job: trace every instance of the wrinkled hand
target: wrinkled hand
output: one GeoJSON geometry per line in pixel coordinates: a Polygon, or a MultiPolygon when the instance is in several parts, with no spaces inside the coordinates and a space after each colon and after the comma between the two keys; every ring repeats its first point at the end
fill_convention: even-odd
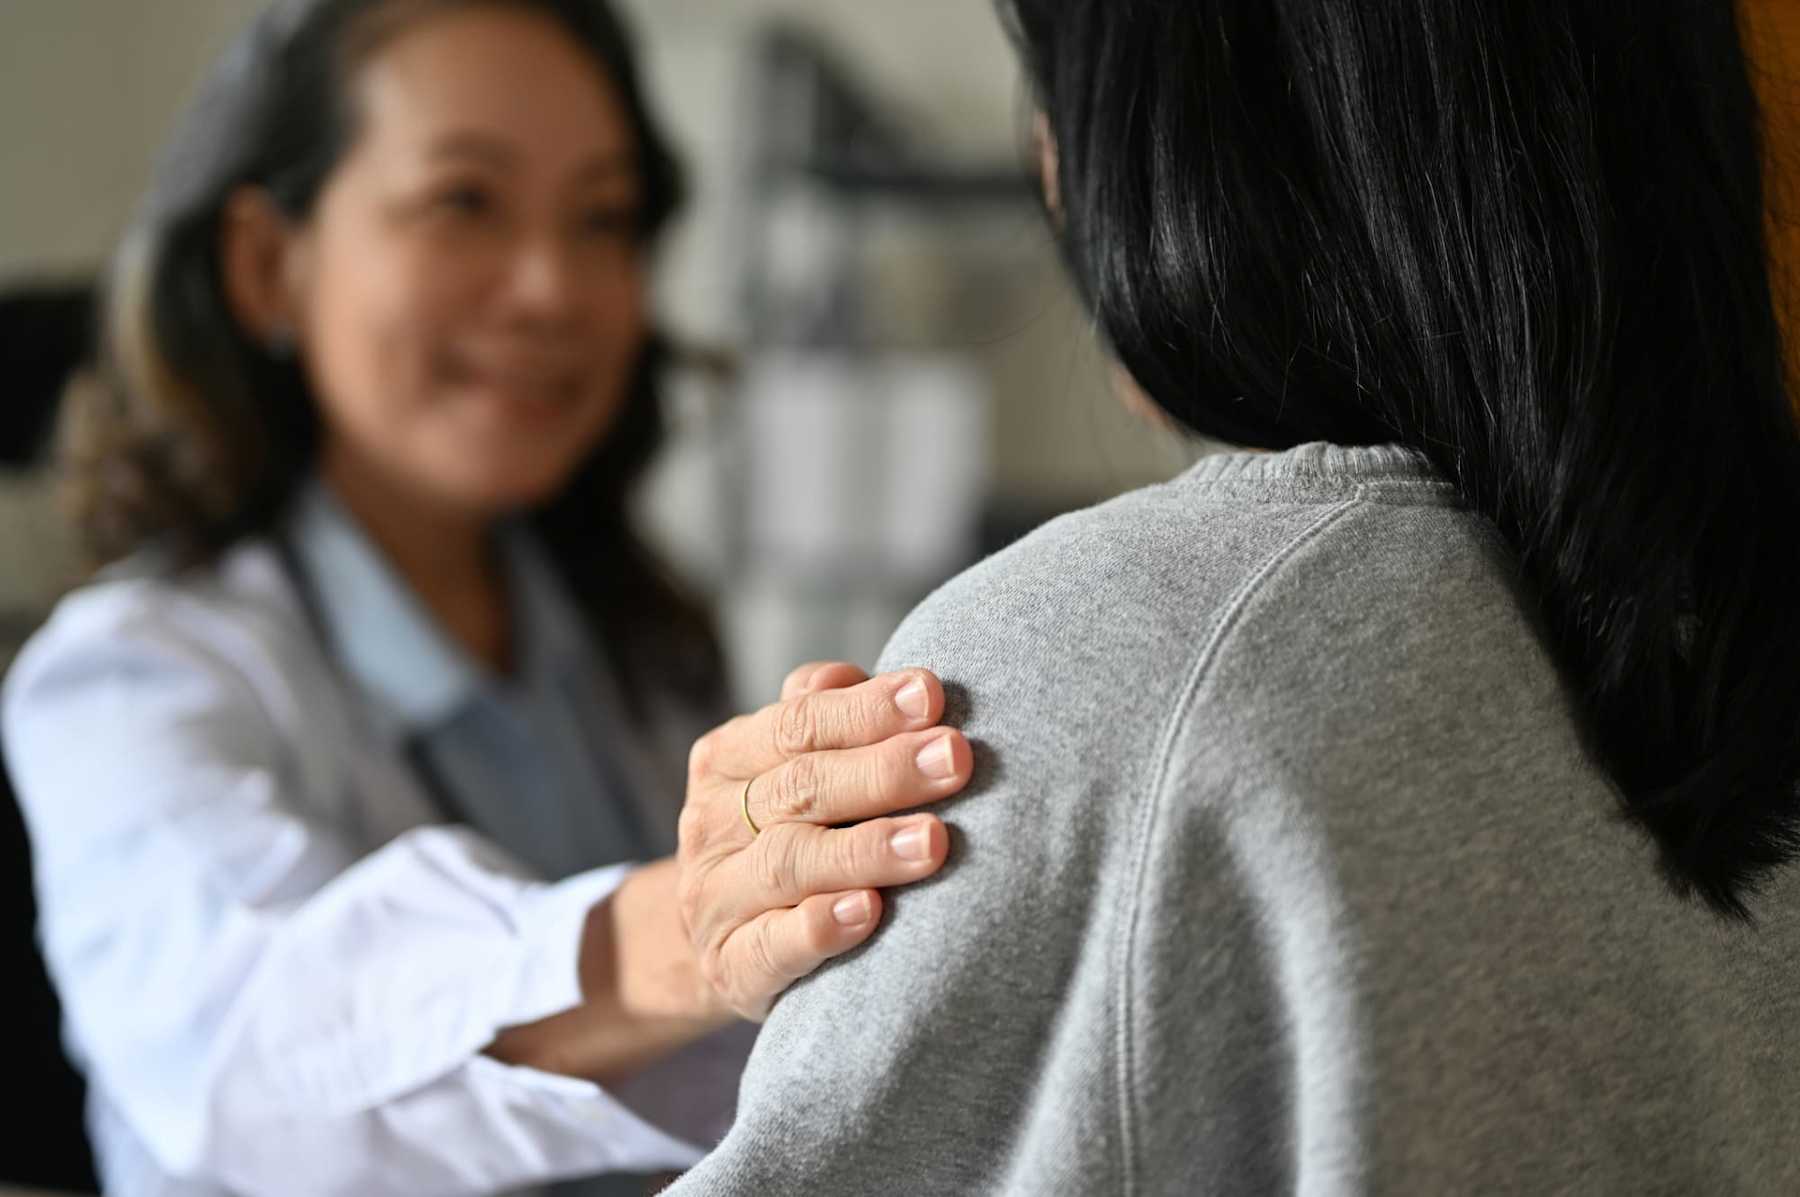
{"type": "Polygon", "coordinates": [[[949,797],[968,784],[972,753],[961,732],[937,726],[945,705],[942,684],[929,671],[911,670],[870,680],[854,666],[835,663],[803,666],[788,677],[780,702],[717,728],[697,742],[690,757],[686,804],[681,818],[679,902],[702,973],[738,1014],[760,1022],[783,990],[827,960],[863,943],[878,925],[883,903],[875,888],[909,884],[937,872],[948,853],[947,831],[932,814],[879,818],[949,797]]]}

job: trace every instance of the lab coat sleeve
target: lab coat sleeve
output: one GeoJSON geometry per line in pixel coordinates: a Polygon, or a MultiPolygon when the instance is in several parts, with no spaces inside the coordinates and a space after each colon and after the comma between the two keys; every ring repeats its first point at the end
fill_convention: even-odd
{"type": "Polygon", "coordinates": [[[366,856],[293,801],[294,757],[245,676],[197,632],[162,621],[64,619],[40,634],[8,678],[4,706],[4,748],[34,845],[44,949],[65,1004],[69,1039],[91,1075],[160,1164],[174,1175],[208,1179],[247,1193],[478,1194],[594,1172],[671,1170],[692,1164],[700,1152],[595,1085],[501,1064],[480,1054],[501,1029],[538,1020],[578,1005],[577,948],[587,910],[620,884],[626,865],[550,885],[529,878],[476,835],[454,827],[419,827],[366,856]]]}

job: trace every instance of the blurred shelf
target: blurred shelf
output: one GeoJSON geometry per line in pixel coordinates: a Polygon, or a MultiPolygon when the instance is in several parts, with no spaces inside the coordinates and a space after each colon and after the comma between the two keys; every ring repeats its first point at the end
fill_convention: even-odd
{"type": "Polygon", "coordinates": [[[1037,203],[1039,198],[1036,189],[1022,172],[1006,170],[923,170],[904,165],[884,168],[867,164],[840,164],[814,161],[795,164],[788,168],[792,174],[845,199],[911,202],[929,206],[1005,203],[1037,203]]]}

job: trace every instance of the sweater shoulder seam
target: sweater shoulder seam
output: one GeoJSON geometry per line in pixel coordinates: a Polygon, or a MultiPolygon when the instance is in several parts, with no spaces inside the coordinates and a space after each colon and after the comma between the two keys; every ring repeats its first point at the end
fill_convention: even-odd
{"type": "Polygon", "coordinates": [[[1178,696],[1159,734],[1146,800],[1136,818],[1131,849],[1128,890],[1118,912],[1123,932],[1115,937],[1111,991],[1115,1066],[1115,1110],[1119,1140],[1123,1197],[1136,1193],[1135,1111],[1136,1051],[1133,1006],[1136,998],[1133,969],[1148,862],[1171,767],[1189,711],[1223,649],[1253,601],[1292,558],[1367,500],[1360,488],[1355,494],[1333,505],[1271,553],[1234,592],[1188,666],[1178,696]]]}

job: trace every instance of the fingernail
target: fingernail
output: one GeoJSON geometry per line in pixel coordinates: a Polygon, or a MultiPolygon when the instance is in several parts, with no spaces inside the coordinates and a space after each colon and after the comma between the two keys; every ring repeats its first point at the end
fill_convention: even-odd
{"type": "Polygon", "coordinates": [[[899,709],[910,718],[923,719],[928,717],[930,710],[930,697],[928,689],[923,681],[916,678],[895,694],[895,702],[899,709]]]}
{"type": "Polygon", "coordinates": [[[832,907],[834,919],[841,925],[847,927],[859,926],[867,922],[871,916],[870,902],[866,893],[857,893],[840,898],[832,907]]]}
{"type": "Polygon", "coordinates": [[[932,779],[947,779],[955,773],[955,763],[951,737],[945,735],[936,738],[924,747],[915,758],[916,767],[925,776],[932,779]]]}
{"type": "Polygon", "coordinates": [[[893,835],[890,842],[895,854],[903,860],[920,861],[928,859],[930,854],[930,846],[929,825],[920,823],[905,827],[893,835]]]}

